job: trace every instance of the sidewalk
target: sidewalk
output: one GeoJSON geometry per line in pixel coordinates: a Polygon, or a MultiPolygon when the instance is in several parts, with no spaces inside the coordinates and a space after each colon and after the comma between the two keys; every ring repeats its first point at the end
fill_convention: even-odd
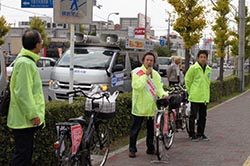
{"type": "Polygon", "coordinates": [[[161,162],[155,163],[157,160],[155,155],[146,155],[146,148],[145,139],[140,140],[138,143],[138,150],[136,158],[128,158],[128,146],[124,147],[110,155],[110,157],[105,165],[110,166],[149,166],[156,165],[179,166],[243,166],[250,166],[250,144],[250,90],[241,95],[234,98],[213,108],[208,111],[207,121],[207,125],[205,133],[209,137],[210,141],[191,142],[185,130],[177,133],[173,145],[170,150],[166,151],[167,156],[168,156],[165,162],[161,162]]]}

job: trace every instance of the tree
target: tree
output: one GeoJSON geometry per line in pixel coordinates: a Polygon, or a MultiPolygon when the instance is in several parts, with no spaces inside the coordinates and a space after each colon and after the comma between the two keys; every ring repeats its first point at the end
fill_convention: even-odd
{"type": "Polygon", "coordinates": [[[204,14],[204,6],[199,5],[199,0],[184,0],[186,1],[180,0],[168,0],[168,1],[175,9],[178,15],[178,17],[176,21],[173,26],[174,26],[174,30],[178,32],[182,37],[184,41],[185,53],[185,67],[184,72],[186,72],[189,67],[190,55],[190,50],[195,44],[199,43],[199,42],[202,37],[202,31],[205,27],[206,26],[206,22],[204,14]]]}
{"type": "Polygon", "coordinates": [[[217,0],[215,4],[213,1],[214,6],[213,9],[217,14],[216,13],[215,23],[212,27],[213,32],[214,30],[215,35],[214,42],[216,46],[216,52],[218,57],[220,57],[220,65],[219,78],[218,78],[222,83],[223,79],[223,68],[224,58],[226,54],[226,48],[229,44],[229,41],[230,31],[228,27],[228,24],[229,20],[227,17],[230,11],[229,2],[229,0],[217,0]]]}
{"type": "Polygon", "coordinates": [[[0,45],[4,44],[5,42],[4,38],[3,40],[2,37],[3,37],[9,32],[10,28],[10,27],[7,23],[4,17],[2,15],[0,18],[0,45]]]}
{"type": "Polygon", "coordinates": [[[171,54],[171,50],[168,50],[170,49],[166,46],[156,46],[155,49],[158,55],[158,56],[169,57],[171,54]]]}
{"type": "Polygon", "coordinates": [[[46,47],[49,43],[49,41],[47,37],[47,33],[45,29],[45,23],[43,23],[41,19],[38,17],[33,17],[30,23],[30,29],[32,29],[36,30],[40,33],[43,40],[43,47],[46,47]]]}

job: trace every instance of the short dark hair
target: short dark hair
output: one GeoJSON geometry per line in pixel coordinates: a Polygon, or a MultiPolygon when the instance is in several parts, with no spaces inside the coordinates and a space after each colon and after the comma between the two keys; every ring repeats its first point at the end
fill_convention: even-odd
{"type": "Polygon", "coordinates": [[[154,53],[150,52],[146,52],[143,56],[142,61],[143,63],[145,58],[148,54],[149,55],[153,56],[154,60],[154,64],[155,62],[155,57],[154,53]]]}
{"type": "Polygon", "coordinates": [[[201,54],[205,54],[207,58],[208,56],[208,51],[206,50],[199,50],[198,54],[197,55],[198,59],[201,54]]]}
{"type": "Polygon", "coordinates": [[[22,43],[24,48],[28,50],[34,50],[32,49],[36,48],[36,44],[39,43],[43,42],[41,40],[40,33],[36,30],[26,30],[23,35],[22,38],[22,43]]]}

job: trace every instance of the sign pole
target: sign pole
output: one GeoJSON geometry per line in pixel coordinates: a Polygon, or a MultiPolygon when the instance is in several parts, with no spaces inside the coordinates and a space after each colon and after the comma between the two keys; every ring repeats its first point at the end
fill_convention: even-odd
{"type": "MultiPolygon", "coordinates": [[[[70,64],[69,71],[70,69],[69,76],[70,80],[69,81],[69,91],[73,91],[74,70],[74,43],[75,39],[74,41],[75,28],[75,24],[70,24],[70,64]]],[[[71,97],[73,96],[69,97],[69,104],[73,103],[73,97],[71,97]]]]}

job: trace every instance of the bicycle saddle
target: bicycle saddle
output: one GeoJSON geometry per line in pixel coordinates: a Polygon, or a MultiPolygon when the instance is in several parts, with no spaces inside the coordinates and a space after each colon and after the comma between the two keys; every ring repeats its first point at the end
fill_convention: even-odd
{"type": "Polygon", "coordinates": [[[168,99],[167,99],[161,98],[163,99],[157,99],[156,103],[158,108],[162,107],[166,107],[170,104],[169,103],[168,99]]]}
{"type": "Polygon", "coordinates": [[[80,124],[82,125],[80,126],[84,126],[86,124],[86,120],[82,118],[84,117],[81,116],[76,118],[71,118],[67,121],[72,122],[76,122],[80,124]]]}

